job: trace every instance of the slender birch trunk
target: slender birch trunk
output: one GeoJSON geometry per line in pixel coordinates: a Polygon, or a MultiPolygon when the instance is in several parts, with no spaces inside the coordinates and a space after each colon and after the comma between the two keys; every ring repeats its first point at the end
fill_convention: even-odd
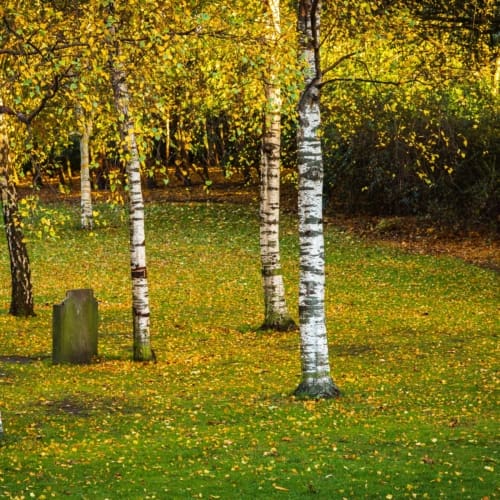
{"type": "Polygon", "coordinates": [[[114,103],[120,119],[119,125],[125,156],[129,191],[130,229],[130,247],[133,312],[133,360],[138,361],[152,361],[155,357],[150,341],[150,313],[146,258],[144,205],[142,192],[139,153],[134,128],[134,120],[130,112],[130,96],[127,81],[127,75],[120,58],[120,48],[116,38],[114,26],[109,28],[114,46],[114,55],[110,62],[111,79],[114,96],[114,103]]]}
{"type": "Polygon", "coordinates": [[[90,137],[92,133],[92,121],[84,116],[83,110],[79,109],[78,113],[82,122],[81,127],[81,134],[79,139],[80,155],[80,166],[81,178],[80,182],[81,188],[81,228],[85,230],[93,230],[93,214],[91,190],[90,171],[90,156],[89,151],[90,137]]]}
{"type": "Polygon", "coordinates": [[[319,36],[321,0],[300,0],[298,8],[298,26],[300,41],[300,53],[306,66],[304,88],[299,100],[299,126],[297,139],[299,178],[299,202],[300,275],[299,292],[299,306],[302,368],[302,381],[294,393],[299,396],[319,398],[327,398],[336,397],[340,394],[331,377],[330,370],[324,303],[325,270],[322,203],[323,173],[323,164],[321,143],[319,134],[320,124],[320,85],[321,77],[319,57],[319,36]]]}
{"type": "Polygon", "coordinates": [[[11,301],[9,313],[12,315],[25,317],[34,316],[34,305],[30,263],[18,212],[18,200],[16,187],[13,181],[12,170],[9,157],[9,149],[8,134],[5,123],[5,117],[0,113],[0,191],[4,224],[9,253],[11,274],[11,301]]]}
{"type": "MultiPolygon", "coordinates": [[[[288,311],[285,296],[285,290],[281,268],[279,240],[280,198],[280,163],[281,141],[281,91],[274,70],[270,69],[265,85],[266,105],[261,153],[260,178],[260,238],[261,270],[263,278],[263,283],[265,314],[264,322],[261,328],[283,331],[294,329],[296,326],[288,311]]],[[[279,0],[268,0],[270,19],[267,37],[270,46],[274,46],[280,37],[280,21],[279,0]]]]}
{"type": "Polygon", "coordinates": [[[495,69],[493,79],[493,95],[496,96],[498,95],[500,84],[500,56],[497,56],[495,60],[495,69]]]}

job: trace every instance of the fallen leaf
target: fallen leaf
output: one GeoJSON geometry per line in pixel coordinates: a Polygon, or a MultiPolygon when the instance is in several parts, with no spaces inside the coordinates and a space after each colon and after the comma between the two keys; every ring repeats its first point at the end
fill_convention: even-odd
{"type": "Polygon", "coordinates": [[[275,483],[274,482],[272,486],[277,490],[280,491],[288,492],[289,490],[289,489],[278,485],[275,483]]]}

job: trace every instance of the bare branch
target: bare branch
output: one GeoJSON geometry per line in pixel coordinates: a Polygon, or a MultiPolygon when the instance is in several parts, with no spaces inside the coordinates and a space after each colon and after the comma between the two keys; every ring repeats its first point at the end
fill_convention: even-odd
{"type": "Polygon", "coordinates": [[[356,51],[344,55],[341,57],[334,63],[328,67],[323,70],[323,74],[325,74],[330,71],[334,69],[346,60],[351,58],[360,53],[356,51]]]}
{"type": "Polygon", "coordinates": [[[19,50],[11,49],[0,49],[0,55],[9,55],[17,57],[22,56],[28,56],[35,55],[38,53],[34,51],[32,52],[28,52],[19,50]]]}
{"type": "Polygon", "coordinates": [[[381,80],[369,78],[347,77],[339,77],[337,78],[332,78],[323,82],[318,85],[321,87],[336,82],[341,82],[364,83],[384,84],[388,85],[399,86],[405,83],[409,83],[410,80],[402,82],[401,81],[381,80]]]}

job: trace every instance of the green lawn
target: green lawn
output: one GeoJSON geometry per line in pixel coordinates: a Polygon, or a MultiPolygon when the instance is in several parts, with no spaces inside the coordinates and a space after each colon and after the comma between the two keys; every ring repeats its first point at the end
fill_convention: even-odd
{"type": "MultiPolygon", "coordinates": [[[[495,400],[498,323],[498,275],[452,258],[411,255],[359,241],[331,226],[327,228],[327,315],[333,378],[344,394],[338,401],[296,401],[291,394],[300,381],[299,333],[257,333],[262,317],[257,207],[182,204],[147,206],[148,250],[153,342],[158,364],[134,364],[131,360],[131,309],[127,221],[121,210],[100,206],[101,218],[109,223],[90,236],[66,223],[56,240],[30,239],[37,317],[26,320],[9,317],[9,268],[4,235],[0,236],[0,309],[1,355],[12,359],[0,361],[0,406],[5,432],[0,441],[0,498],[160,498],[281,498],[348,499],[371,498],[495,498],[499,493],[495,481],[498,468],[498,414],[495,400]],[[98,363],[87,366],[53,366],[50,360],[52,305],[63,300],[67,289],[93,287],[101,316],[98,363]]],[[[298,267],[298,245],[294,218],[283,218],[282,255],[289,302],[296,318],[298,267]]],[[[57,206],[55,211],[68,213],[78,222],[77,207],[57,206]]]]}

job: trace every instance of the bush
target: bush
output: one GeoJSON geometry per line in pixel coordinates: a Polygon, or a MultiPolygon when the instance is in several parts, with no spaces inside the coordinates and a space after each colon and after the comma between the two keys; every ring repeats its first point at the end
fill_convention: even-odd
{"type": "Polygon", "coordinates": [[[393,88],[381,95],[361,88],[351,94],[351,103],[325,115],[325,196],[347,211],[384,215],[424,214],[448,221],[490,221],[495,219],[497,211],[498,187],[497,158],[500,147],[494,97],[488,89],[477,85],[457,86],[439,90],[393,88]]]}

